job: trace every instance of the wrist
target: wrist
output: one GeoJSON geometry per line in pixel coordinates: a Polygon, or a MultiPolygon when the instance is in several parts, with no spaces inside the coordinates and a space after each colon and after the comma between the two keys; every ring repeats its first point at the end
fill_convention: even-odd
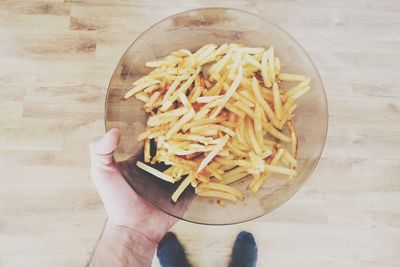
{"type": "MultiPolygon", "coordinates": [[[[107,221],[104,231],[97,249],[95,253],[102,251],[108,254],[107,261],[112,259],[118,261],[109,264],[116,266],[150,266],[152,261],[153,256],[157,246],[157,243],[151,240],[143,234],[127,227],[116,225],[109,221],[107,221]]],[[[104,266],[102,265],[97,265],[96,262],[92,262],[92,266],[104,266]]],[[[96,257],[101,259],[104,257],[96,257]]],[[[93,258],[96,258],[95,254],[93,258]]]]}

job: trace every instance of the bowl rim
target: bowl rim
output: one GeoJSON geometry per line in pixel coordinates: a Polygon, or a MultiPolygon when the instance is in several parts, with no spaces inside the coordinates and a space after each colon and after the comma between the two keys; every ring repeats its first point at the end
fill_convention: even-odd
{"type": "Polygon", "coordinates": [[[122,60],[134,44],[144,36],[148,32],[159,24],[176,16],[188,13],[205,10],[226,10],[244,13],[256,17],[265,23],[271,25],[287,36],[291,41],[295,43],[306,56],[314,69],[320,81],[321,81],[325,111],[326,116],[325,120],[323,142],[320,150],[317,155],[316,160],[309,170],[308,175],[293,192],[290,196],[279,201],[269,210],[243,220],[226,223],[209,223],[201,221],[192,220],[188,218],[184,218],[174,214],[155,204],[144,196],[139,190],[137,190],[133,184],[129,183],[129,179],[122,172],[119,165],[115,159],[113,154],[113,161],[115,162],[118,169],[125,180],[134,191],[143,199],[152,206],[177,219],[196,224],[217,226],[232,225],[248,222],[259,218],[273,211],[284,204],[297,194],[298,192],[310,178],[314,172],[320,160],[325,147],[328,133],[329,117],[328,100],[324,84],[318,69],[311,57],[301,44],[284,29],[273,22],[260,16],[259,15],[249,11],[237,8],[223,7],[203,7],[201,8],[197,8],[185,10],[168,16],[154,23],[140,34],[127,48],[120,58],[112,74],[108,84],[104,106],[104,122],[105,132],[107,132],[107,109],[111,83],[118,66],[120,66],[122,60]]]}

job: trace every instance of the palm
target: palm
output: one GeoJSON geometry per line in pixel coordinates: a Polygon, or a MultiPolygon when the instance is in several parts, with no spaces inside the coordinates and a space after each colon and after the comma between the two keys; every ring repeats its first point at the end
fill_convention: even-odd
{"type": "MultiPolygon", "coordinates": [[[[102,199],[110,221],[117,225],[124,226],[142,233],[152,240],[158,242],[163,236],[172,226],[176,221],[176,219],[164,213],[160,210],[152,206],[135,193],[121,175],[112,159],[112,154],[106,151],[97,154],[108,158],[104,158],[95,162],[92,150],[92,162],[91,175],[97,189],[102,199]]],[[[118,141],[113,140],[117,143],[118,141]]]]}

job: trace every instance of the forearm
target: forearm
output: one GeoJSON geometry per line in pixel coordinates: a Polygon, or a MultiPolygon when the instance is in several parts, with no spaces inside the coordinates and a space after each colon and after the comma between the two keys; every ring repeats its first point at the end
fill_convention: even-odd
{"type": "Polygon", "coordinates": [[[157,245],[142,234],[121,226],[116,226],[109,222],[107,222],[102,236],[94,252],[90,265],[91,267],[112,266],[140,266],[142,267],[151,266],[153,255],[157,245]]]}

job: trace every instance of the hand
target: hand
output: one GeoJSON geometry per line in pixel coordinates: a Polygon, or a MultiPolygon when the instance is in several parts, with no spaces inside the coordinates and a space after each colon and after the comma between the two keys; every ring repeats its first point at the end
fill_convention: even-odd
{"type": "Polygon", "coordinates": [[[117,129],[112,129],[103,136],[93,139],[90,145],[91,167],[91,178],[102,200],[108,215],[109,222],[118,226],[123,226],[142,234],[152,241],[158,243],[164,235],[175,223],[176,219],[149,204],[139,196],[134,191],[127,183],[118,170],[112,156],[120,140],[120,131],[117,129]]]}

